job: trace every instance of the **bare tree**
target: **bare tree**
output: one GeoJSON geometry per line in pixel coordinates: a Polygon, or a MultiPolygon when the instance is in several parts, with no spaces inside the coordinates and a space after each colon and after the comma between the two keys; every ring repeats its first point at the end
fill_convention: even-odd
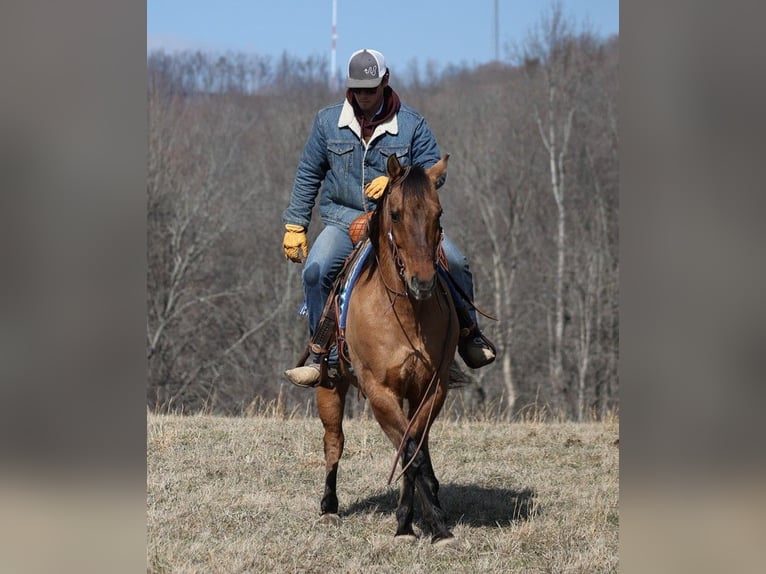
{"type": "MultiPolygon", "coordinates": [[[[528,151],[528,140],[522,135],[527,117],[519,103],[509,99],[508,94],[515,94],[515,84],[521,79],[507,66],[497,66],[487,72],[487,80],[477,85],[476,77],[454,79],[448,102],[442,102],[442,110],[429,110],[434,120],[441,122],[441,117],[462,117],[464,121],[449,120],[452,125],[441,140],[442,147],[449,150],[454,159],[444,195],[451,212],[453,205],[462,225],[470,224],[475,216],[474,231],[458,228],[459,238],[471,256],[477,289],[482,288],[491,294],[491,312],[498,322],[485,321],[485,329],[494,340],[498,348],[506,417],[513,416],[520,389],[514,376],[513,321],[514,286],[524,247],[522,240],[523,225],[532,195],[529,178],[535,152],[528,151]]],[[[484,369],[475,375],[480,382],[489,371],[484,369]]]]}
{"type": "Polygon", "coordinates": [[[523,51],[523,65],[531,86],[541,96],[535,100],[533,108],[540,139],[546,152],[549,169],[549,188],[556,206],[556,263],[554,281],[554,296],[549,345],[549,370],[554,402],[557,409],[565,412],[569,410],[567,395],[568,387],[564,371],[565,281],[567,270],[567,189],[569,182],[566,167],[570,158],[572,133],[578,100],[584,63],[570,22],[564,17],[561,2],[553,4],[530,35],[523,51]]]}
{"type": "MultiPolygon", "coordinates": [[[[237,120],[234,108],[225,105],[216,107],[214,113],[200,101],[154,92],[149,95],[150,130],[147,185],[149,249],[148,287],[147,356],[151,372],[162,392],[160,402],[169,406],[195,386],[205,386],[198,376],[209,365],[204,361],[184,361],[184,345],[182,333],[193,333],[205,327],[230,328],[231,321],[220,301],[241,295],[247,286],[232,272],[216,275],[215,258],[220,242],[225,239],[236,219],[233,214],[251,199],[254,190],[247,188],[238,176],[240,159],[238,155],[239,138],[249,127],[237,120]],[[222,145],[208,145],[215,138],[221,138],[222,145]]],[[[208,395],[213,388],[209,385],[197,395],[208,395]]],[[[196,350],[205,356],[199,343],[196,350]]]]}
{"type": "Polygon", "coordinates": [[[200,77],[192,81],[177,69],[187,67],[187,61],[165,63],[159,71],[150,67],[149,100],[148,215],[148,295],[147,354],[150,374],[149,405],[167,410],[176,408],[233,411],[242,408],[256,396],[279,396],[273,383],[279,372],[294,361],[300,344],[305,343],[305,324],[294,319],[301,300],[299,269],[286,263],[281,251],[281,211],[285,207],[300,150],[319,100],[328,97],[324,90],[300,89],[298,98],[288,99],[276,94],[247,95],[233,79],[236,68],[223,59],[209,61],[201,55],[192,60],[200,77]],[[181,77],[196,89],[189,94],[176,80],[181,77]]]}

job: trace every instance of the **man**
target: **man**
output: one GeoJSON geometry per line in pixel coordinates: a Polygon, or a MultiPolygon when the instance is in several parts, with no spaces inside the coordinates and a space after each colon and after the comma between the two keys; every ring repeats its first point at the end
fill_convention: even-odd
{"type": "MultiPolygon", "coordinates": [[[[366,212],[373,211],[387,184],[386,162],[389,155],[396,154],[401,163],[429,168],[441,158],[438,145],[424,117],[411,108],[401,103],[398,95],[389,85],[389,72],[382,53],[365,48],[354,53],[349,60],[346,97],[343,101],[319,111],[300,159],[289,204],[282,217],[286,229],[283,246],[286,257],[294,262],[306,261],[302,275],[311,338],[315,334],[323,308],[336,276],[353,247],[347,229],[354,219],[366,212]],[[320,213],[324,226],[309,254],[306,234],[320,186],[320,213]]],[[[494,348],[478,329],[475,310],[457,300],[455,305],[463,307],[459,353],[469,367],[476,368],[489,364],[496,358],[494,348]]],[[[445,235],[443,245],[450,272],[468,298],[473,298],[473,282],[467,259],[445,235]]],[[[320,357],[312,351],[309,364],[285,371],[287,378],[297,386],[314,387],[320,382],[320,357]]],[[[332,377],[337,371],[337,350],[333,349],[329,356],[328,373],[332,377]]]]}

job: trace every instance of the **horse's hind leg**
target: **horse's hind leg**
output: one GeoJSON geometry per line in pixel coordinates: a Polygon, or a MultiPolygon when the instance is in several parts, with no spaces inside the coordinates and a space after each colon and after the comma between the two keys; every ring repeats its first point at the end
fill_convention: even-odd
{"type": "Polygon", "coordinates": [[[325,487],[320,506],[323,521],[333,523],[337,522],[338,502],[336,488],[338,465],[343,452],[344,444],[344,435],[342,427],[346,394],[348,387],[347,383],[339,382],[334,390],[321,387],[317,387],[317,405],[320,417],[324,427],[324,453],[326,466],[325,487]]]}

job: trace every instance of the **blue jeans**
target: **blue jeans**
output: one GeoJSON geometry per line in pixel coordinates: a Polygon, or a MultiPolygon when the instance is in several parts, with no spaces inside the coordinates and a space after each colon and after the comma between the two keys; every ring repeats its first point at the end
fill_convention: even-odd
{"type": "MultiPolygon", "coordinates": [[[[337,275],[341,269],[345,260],[354,248],[347,231],[327,224],[317,237],[306,260],[302,274],[305,300],[308,314],[310,337],[314,335],[323,309],[337,275]]],[[[473,281],[467,258],[461,252],[445,235],[442,243],[450,272],[460,287],[472,301],[474,296],[473,281]]],[[[476,310],[468,306],[468,312],[474,324],[477,324],[476,310]]],[[[463,302],[455,301],[457,306],[463,302]]],[[[331,358],[331,362],[335,357],[333,352],[331,358]]]]}

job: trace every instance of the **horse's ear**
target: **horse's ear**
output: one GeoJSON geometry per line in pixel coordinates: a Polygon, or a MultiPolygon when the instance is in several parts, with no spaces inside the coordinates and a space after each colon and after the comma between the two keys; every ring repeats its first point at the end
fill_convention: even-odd
{"type": "Polygon", "coordinates": [[[443,177],[447,170],[447,166],[450,154],[445,154],[439,161],[426,171],[426,172],[429,177],[435,184],[439,179],[443,177]]]}
{"type": "Polygon", "coordinates": [[[387,163],[387,173],[390,179],[394,180],[398,179],[401,174],[402,168],[396,154],[392,153],[388,158],[387,163]]]}

